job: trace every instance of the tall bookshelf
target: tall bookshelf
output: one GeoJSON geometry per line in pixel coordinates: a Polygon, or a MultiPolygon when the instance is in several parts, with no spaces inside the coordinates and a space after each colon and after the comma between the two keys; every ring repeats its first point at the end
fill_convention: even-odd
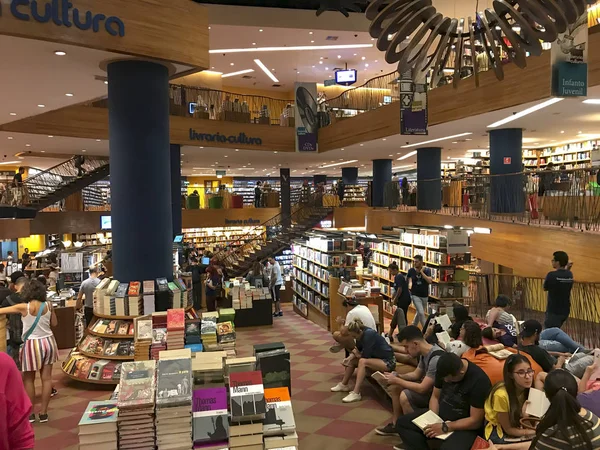
{"type": "Polygon", "coordinates": [[[537,149],[527,149],[523,151],[523,162],[527,170],[544,170],[550,161],[556,166],[565,165],[566,170],[577,168],[586,168],[591,166],[591,150],[599,145],[600,141],[596,140],[588,140],[579,142],[567,144],[560,146],[537,149]]]}
{"type": "Polygon", "coordinates": [[[266,228],[258,226],[251,226],[247,227],[227,227],[203,228],[183,229],[183,241],[193,247],[214,252],[217,246],[222,247],[238,247],[246,244],[248,239],[248,234],[254,234],[257,239],[257,243],[264,243],[266,239],[266,228]]]}
{"type": "Polygon", "coordinates": [[[468,297],[467,274],[457,262],[464,259],[452,257],[447,251],[447,237],[445,232],[436,230],[423,230],[419,233],[406,232],[400,233],[399,238],[391,237],[383,238],[381,242],[373,247],[372,270],[375,285],[380,287],[384,302],[384,316],[391,318],[395,308],[391,303],[394,294],[393,281],[388,269],[389,264],[396,261],[400,272],[406,275],[413,264],[413,258],[417,255],[423,256],[424,263],[431,271],[433,281],[429,286],[429,299],[438,302],[444,307],[456,301],[463,303],[468,297]]]}
{"type": "Polygon", "coordinates": [[[340,276],[354,277],[358,254],[355,253],[355,240],[337,237],[332,239],[312,238],[295,241],[292,246],[293,262],[293,306],[296,313],[307,319],[328,330],[333,329],[334,318],[332,319],[330,313],[330,305],[331,297],[335,298],[340,282],[340,276]]]}

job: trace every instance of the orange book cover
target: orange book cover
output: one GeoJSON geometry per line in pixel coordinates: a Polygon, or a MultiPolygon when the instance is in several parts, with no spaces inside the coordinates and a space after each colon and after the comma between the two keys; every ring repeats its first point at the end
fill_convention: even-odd
{"type": "Polygon", "coordinates": [[[141,287],[141,283],[139,282],[131,282],[129,286],[128,296],[139,296],[140,294],[141,287]]]}
{"type": "Polygon", "coordinates": [[[281,387],[277,388],[268,388],[264,390],[265,396],[265,401],[268,403],[282,402],[291,400],[288,388],[286,387],[281,387]]]}
{"type": "Polygon", "coordinates": [[[185,310],[181,308],[179,309],[171,309],[167,310],[167,330],[184,330],[185,326],[185,310]]]}

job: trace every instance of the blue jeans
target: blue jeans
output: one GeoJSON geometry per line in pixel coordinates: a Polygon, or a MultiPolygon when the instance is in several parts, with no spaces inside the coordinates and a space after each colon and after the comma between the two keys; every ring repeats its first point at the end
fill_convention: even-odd
{"type": "Polygon", "coordinates": [[[547,351],[567,353],[572,353],[579,348],[579,352],[586,349],[583,346],[574,341],[570,336],[559,328],[548,328],[543,330],[540,336],[539,346],[547,351]]]}
{"type": "Polygon", "coordinates": [[[415,307],[416,313],[412,325],[418,325],[420,322],[423,328],[426,321],[426,315],[428,303],[428,297],[420,297],[415,295],[411,295],[412,301],[415,307]]]}

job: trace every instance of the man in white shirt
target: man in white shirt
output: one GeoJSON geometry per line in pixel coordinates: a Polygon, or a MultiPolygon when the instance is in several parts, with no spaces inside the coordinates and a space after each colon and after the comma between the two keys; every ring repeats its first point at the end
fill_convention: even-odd
{"type": "Polygon", "coordinates": [[[348,309],[345,319],[341,317],[336,318],[336,322],[340,325],[340,329],[332,334],[334,339],[338,343],[329,348],[331,353],[336,353],[344,349],[351,352],[355,346],[355,341],[349,333],[347,327],[355,318],[359,318],[365,326],[377,331],[377,326],[374,318],[371,312],[367,306],[361,305],[354,299],[348,299],[344,301],[344,306],[348,309]]]}

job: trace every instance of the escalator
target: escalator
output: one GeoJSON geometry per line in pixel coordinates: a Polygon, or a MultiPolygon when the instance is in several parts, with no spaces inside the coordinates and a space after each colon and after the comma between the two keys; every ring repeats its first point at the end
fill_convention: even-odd
{"type": "Polygon", "coordinates": [[[7,186],[0,196],[0,218],[10,218],[29,219],[34,218],[37,212],[57,203],[69,196],[84,189],[88,186],[109,176],[110,171],[108,158],[95,156],[74,156],[74,157],[57,165],[25,179],[20,187],[7,186]]]}

